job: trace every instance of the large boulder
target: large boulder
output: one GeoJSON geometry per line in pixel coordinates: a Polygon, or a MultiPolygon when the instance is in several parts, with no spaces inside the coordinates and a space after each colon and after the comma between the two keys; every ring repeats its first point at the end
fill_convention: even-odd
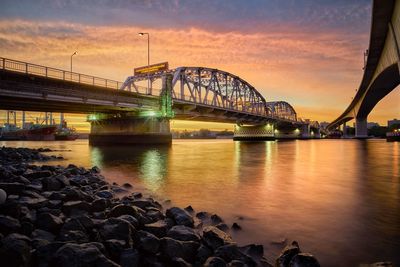
{"type": "Polygon", "coordinates": [[[211,248],[214,250],[221,246],[229,244],[232,244],[233,242],[232,238],[227,234],[224,232],[213,226],[208,226],[203,229],[203,239],[206,244],[211,248]]]}
{"type": "Polygon", "coordinates": [[[124,215],[130,215],[136,218],[137,218],[139,213],[136,207],[134,207],[127,205],[121,204],[112,208],[108,215],[110,216],[108,217],[118,217],[124,215]]]}
{"type": "Polygon", "coordinates": [[[0,241],[0,252],[1,266],[16,266],[27,267],[31,265],[31,248],[30,244],[31,240],[27,237],[23,235],[13,233],[7,236],[0,241]]]}
{"type": "Polygon", "coordinates": [[[98,243],[92,243],[80,244],[68,243],[59,248],[55,254],[52,260],[53,265],[59,267],[82,267],[91,266],[118,267],[119,265],[112,261],[106,258],[101,251],[102,244],[98,243]]]}
{"type": "Polygon", "coordinates": [[[192,216],[186,211],[180,208],[176,207],[172,207],[166,211],[166,216],[174,220],[176,224],[181,225],[190,226],[188,227],[193,227],[194,222],[192,216]]]}
{"type": "Polygon", "coordinates": [[[209,257],[204,264],[203,267],[225,267],[227,266],[225,261],[221,258],[217,257],[209,257]]]}
{"type": "Polygon", "coordinates": [[[215,251],[215,256],[219,257],[223,259],[227,262],[232,262],[230,261],[236,260],[244,262],[248,267],[253,267],[257,266],[256,262],[250,257],[241,252],[238,247],[234,244],[227,244],[229,245],[225,245],[218,247],[215,251]]]}
{"type": "Polygon", "coordinates": [[[131,249],[126,249],[121,252],[119,262],[121,266],[122,267],[139,267],[140,256],[139,252],[135,249],[129,248],[131,249]]]}
{"type": "Polygon", "coordinates": [[[63,223],[62,219],[56,216],[55,216],[48,212],[43,212],[45,213],[40,213],[37,217],[36,223],[38,228],[49,231],[53,233],[58,233],[63,224],[63,223]]]}
{"type": "Polygon", "coordinates": [[[16,219],[12,217],[8,216],[0,215],[0,233],[4,234],[2,235],[8,235],[6,234],[17,232],[20,228],[21,227],[20,222],[16,219]]]}
{"type": "Polygon", "coordinates": [[[164,220],[160,220],[158,221],[153,223],[147,224],[144,225],[144,230],[145,230],[155,235],[160,238],[165,237],[169,228],[169,223],[164,220]]]}
{"type": "Polygon", "coordinates": [[[185,241],[192,241],[199,242],[200,240],[200,236],[196,233],[194,229],[183,225],[177,225],[175,226],[174,226],[168,231],[167,236],[176,240],[185,241]]]}
{"type": "Polygon", "coordinates": [[[126,242],[127,246],[131,247],[133,243],[132,239],[132,235],[134,234],[136,230],[135,229],[130,223],[125,220],[116,218],[110,218],[106,220],[105,220],[100,227],[99,232],[100,236],[104,242],[105,241],[110,239],[114,239],[123,240],[126,242]]]}
{"type": "Polygon", "coordinates": [[[298,253],[298,254],[294,256],[290,262],[289,266],[292,267],[320,267],[320,265],[316,258],[312,255],[308,253],[298,253]]]}
{"type": "Polygon", "coordinates": [[[277,267],[288,267],[291,261],[294,256],[301,252],[298,243],[295,241],[293,241],[292,244],[289,245],[284,248],[279,256],[276,260],[275,265],[277,267]]]}
{"type": "Polygon", "coordinates": [[[189,262],[194,262],[197,251],[200,245],[198,242],[188,241],[181,241],[173,239],[168,237],[163,237],[165,238],[160,239],[161,243],[160,250],[162,254],[171,260],[174,258],[181,258],[189,262]]]}
{"type": "Polygon", "coordinates": [[[136,233],[136,237],[135,242],[137,246],[139,249],[150,253],[155,254],[158,252],[160,244],[160,240],[154,235],[148,232],[144,231],[141,230],[136,233]]]}

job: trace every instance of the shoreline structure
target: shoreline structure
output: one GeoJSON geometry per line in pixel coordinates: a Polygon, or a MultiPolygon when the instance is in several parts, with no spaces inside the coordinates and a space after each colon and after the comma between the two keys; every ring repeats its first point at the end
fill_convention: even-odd
{"type": "Polygon", "coordinates": [[[277,266],[281,267],[320,266],[315,257],[308,253],[302,253],[296,240],[284,248],[275,262],[269,262],[264,255],[263,246],[254,244],[239,247],[229,235],[229,231],[244,231],[236,222],[229,228],[218,215],[202,211],[197,213],[189,206],[183,209],[178,207],[165,208],[157,201],[138,192],[132,193],[132,185],[128,183],[121,185],[109,183],[100,173],[99,167],[87,169],[70,164],[66,166],[31,165],[32,162],[43,162],[63,158],[41,154],[52,150],[48,149],[8,148],[3,146],[0,150],[0,256],[1,264],[5,266],[124,266],[277,266]]]}

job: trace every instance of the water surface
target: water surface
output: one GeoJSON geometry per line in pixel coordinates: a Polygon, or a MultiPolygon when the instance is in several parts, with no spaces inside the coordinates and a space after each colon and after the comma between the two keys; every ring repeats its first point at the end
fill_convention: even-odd
{"type": "Polygon", "coordinates": [[[400,266],[400,143],[388,143],[384,140],[319,140],[280,142],[234,142],[230,140],[174,140],[172,147],[89,147],[87,140],[52,142],[0,142],[0,146],[47,147],[65,151],[53,152],[62,155],[68,160],[57,164],[73,163],[83,167],[99,166],[108,179],[119,183],[131,182],[137,190],[144,190],[163,199],[171,199],[172,203],[182,207],[192,205],[196,211],[206,210],[221,215],[229,224],[236,221],[243,227],[243,231],[233,236],[242,244],[253,242],[264,244],[267,257],[276,257],[283,245],[271,242],[297,240],[303,252],[312,252],[319,260],[322,266],[357,266],[361,263],[389,260],[400,266]]]}

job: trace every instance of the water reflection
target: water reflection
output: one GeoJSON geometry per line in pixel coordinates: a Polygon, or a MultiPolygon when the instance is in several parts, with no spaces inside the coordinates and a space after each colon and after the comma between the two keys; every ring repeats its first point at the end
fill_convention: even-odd
{"type": "Polygon", "coordinates": [[[6,146],[46,147],[71,150],[58,152],[67,159],[66,164],[70,162],[85,167],[98,165],[107,178],[118,183],[131,182],[136,190],[142,186],[157,195],[170,199],[178,206],[192,205],[197,211],[204,210],[217,213],[224,217],[227,223],[232,223],[239,214],[246,219],[239,222],[245,230],[235,235],[240,244],[256,242],[264,245],[268,256],[276,256],[281,248],[270,242],[285,239],[299,241],[303,251],[313,252],[321,262],[321,266],[357,266],[361,263],[388,260],[400,265],[400,255],[397,250],[400,246],[400,143],[388,143],[384,140],[318,140],[283,142],[233,142],[229,140],[174,140],[172,147],[89,147],[86,141],[79,140],[74,142],[23,142],[2,142],[6,146]]]}
{"type": "Polygon", "coordinates": [[[168,170],[168,160],[170,153],[170,147],[162,146],[146,146],[128,147],[114,146],[94,147],[90,147],[90,155],[92,164],[100,168],[113,176],[115,181],[122,174],[122,182],[126,182],[126,177],[124,177],[124,173],[134,176],[132,178],[141,180],[145,187],[153,191],[159,190],[164,184],[168,170]]]}

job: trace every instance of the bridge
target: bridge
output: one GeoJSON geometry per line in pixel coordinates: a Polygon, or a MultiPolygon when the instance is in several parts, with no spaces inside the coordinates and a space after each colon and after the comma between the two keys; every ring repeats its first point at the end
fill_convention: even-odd
{"type": "Polygon", "coordinates": [[[356,138],[367,138],[367,117],[379,101],[395,89],[400,82],[399,68],[400,60],[400,52],[399,48],[400,34],[400,0],[387,0],[383,1],[375,0],[373,2],[370,40],[364,72],[361,82],[356,94],[350,104],[340,116],[327,126],[327,129],[331,131],[338,128],[342,125],[344,130],[346,127],[346,122],[355,119],[356,138]]]}
{"type": "MultiPolygon", "coordinates": [[[[265,140],[274,139],[279,136],[297,138],[310,136],[310,123],[299,120],[293,107],[288,103],[283,101],[269,102],[251,85],[239,77],[221,70],[197,67],[181,67],[171,70],[145,75],[130,76],[123,82],[72,72],[0,57],[0,109],[78,113],[87,114],[91,125],[90,143],[95,144],[120,143],[169,143],[171,139],[169,120],[173,119],[236,123],[234,139],[239,140],[265,140]],[[149,86],[141,86],[139,83],[149,81],[149,86]],[[280,132],[279,127],[285,130],[280,132]]],[[[317,134],[317,126],[313,131],[317,134]]]]}

